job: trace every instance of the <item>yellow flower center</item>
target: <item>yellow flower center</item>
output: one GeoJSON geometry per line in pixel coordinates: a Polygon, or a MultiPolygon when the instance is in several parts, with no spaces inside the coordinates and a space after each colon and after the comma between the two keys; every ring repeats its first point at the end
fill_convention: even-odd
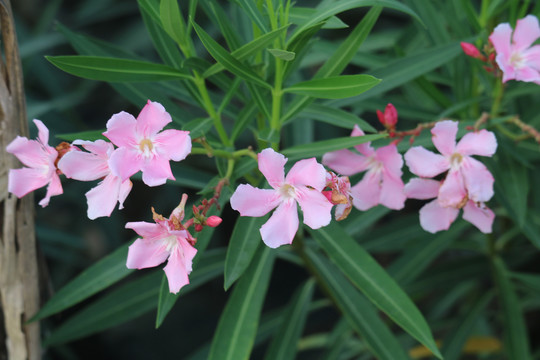
{"type": "Polygon", "coordinates": [[[142,152],[151,151],[152,151],[153,147],[152,141],[148,139],[144,139],[140,141],[139,146],[139,147],[142,152]]]}
{"type": "Polygon", "coordinates": [[[451,155],[450,160],[451,166],[455,168],[459,167],[463,159],[463,157],[462,155],[458,153],[455,153],[451,155]]]}
{"type": "Polygon", "coordinates": [[[296,198],[296,191],[293,185],[285,184],[284,185],[280,187],[279,191],[282,197],[286,199],[292,198],[296,198]]]}

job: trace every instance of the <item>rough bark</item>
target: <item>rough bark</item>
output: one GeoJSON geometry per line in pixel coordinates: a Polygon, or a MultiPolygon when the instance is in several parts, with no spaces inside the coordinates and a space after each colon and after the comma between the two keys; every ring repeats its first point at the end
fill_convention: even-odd
{"type": "Polygon", "coordinates": [[[3,58],[0,58],[0,201],[0,213],[2,229],[0,242],[0,359],[41,359],[39,323],[26,324],[27,320],[39,310],[39,295],[36,245],[34,231],[34,205],[33,196],[29,195],[20,200],[7,192],[8,173],[10,168],[16,168],[21,166],[13,156],[5,151],[6,145],[18,135],[28,136],[22,73],[12,13],[9,0],[0,0],[0,27],[2,38],[2,48],[3,58]]]}

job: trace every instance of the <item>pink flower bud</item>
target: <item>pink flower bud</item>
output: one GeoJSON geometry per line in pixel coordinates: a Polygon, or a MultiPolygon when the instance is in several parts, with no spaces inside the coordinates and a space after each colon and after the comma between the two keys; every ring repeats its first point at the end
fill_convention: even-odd
{"type": "Polygon", "coordinates": [[[202,231],[203,227],[201,224],[195,224],[195,231],[198,232],[202,231]]]}
{"type": "Polygon", "coordinates": [[[465,54],[471,57],[482,60],[485,60],[485,58],[476,47],[476,46],[470,43],[462,42],[461,41],[461,46],[465,54]]]}
{"type": "Polygon", "coordinates": [[[386,107],[384,113],[379,110],[377,110],[377,114],[378,118],[382,125],[383,125],[388,129],[394,129],[396,124],[397,124],[398,118],[398,114],[396,109],[393,104],[389,103],[386,107]]]}
{"type": "Polygon", "coordinates": [[[207,225],[211,227],[217,227],[222,221],[222,219],[220,217],[216,216],[211,216],[206,219],[206,225],[207,225]]]}

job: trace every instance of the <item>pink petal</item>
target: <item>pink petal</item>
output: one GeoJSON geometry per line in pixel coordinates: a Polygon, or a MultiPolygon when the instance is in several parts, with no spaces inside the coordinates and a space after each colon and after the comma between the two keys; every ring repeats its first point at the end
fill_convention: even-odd
{"type": "Polygon", "coordinates": [[[376,150],[376,159],[383,164],[384,170],[387,174],[392,176],[397,179],[397,178],[401,178],[402,174],[401,168],[403,167],[403,159],[397,150],[396,144],[389,144],[391,145],[384,146],[376,150]]]}
{"type": "Polygon", "coordinates": [[[8,181],[8,191],[13,194],[20,198],[24,196],[30,192],[42,187],[48,184],[50,180],[46,173],[44,173],[42,169],[26,168],[19,169],[13,169],[9,170],[8,181]]]}
{"type": "Polygon", "coordinates": [[[530,82],[532,82],[540,80],[540,75],[538,71],[528,66],[523,67],[515,70],[515,79],[519,81],[530,82]]]}
{"type": "Polygon", "coordinates": [[[110,174],[101,182],[95,187],[86,193],[88,208],[87,214],[89,219],[93,220],[99,217],[110,216],[116,205],[119,199],[121,183],[121,179],[110,174]]]}
{"type": "Polygon", "coordinates": [[[172,121],[172,119],[170,115],[160,103],[148,100],[147,104],[143,108],[137,118],[137,133],[142,134],[145,138],[150,137],[156,134],[172,121]]]}
{"type": "Polygon", "coordinates": [[[106,126],[107,130],[103,134],[117,146],[122,147],[128,147],[132,148],[138,146],[137,136],[139,136],[136,131],[137,121],[132,115],[123,111],[113,115],[108,121],[106,126]]]}
{"type": "Polygon", "coordinates": [[[166,228],[160,225],[155,223],[151,223],[142,221],[143,222],[130,222],[126,223],[125,228],[134,230],[138,235],[144,238],[154,239],[153,240],[168,236],[168,233],[166,228]]]}
{"type": "Polygon", "coordinates": [[[524,51],[522,53],[523,58],[527,66],[534,68],[532,69],[540,70],[540,45],[535,45],[524,51]]]}
{"type": "Polygon", "coordinates": [[[461,171],[457,170],[450,170],[445,179],[440,187],[439,192],[438,198],[439,204],[443,207],[454,207],[458,208],[463,202],[467,195],[467,191],[466,191],[463,177],[461,171]]]}
{"type": "Polygon", "coordinates": [[[524,18],[518,20],[513,35],[513,41],[515,46],[518,51],[525,49],[531,46],[535,40],[540,37],[540,28],[538,20],[535,16],[529,15],[524,18]]]}
{"type": "Polygon", "coordinates": [[[407,197],[408,198],[424,200],[431,199],[437,197],[439,190],[440,186],[440,182],[436,180],[419,178],[412,178],[405,186],[404,191],[407,197]]]}
{"type": "Polygon", "coordinates": [[[43,122],[37,119],[32,120],[38,129],[38,138],[41,142],[43,145],[47,145],[49,140],[49,131],[47,127],[43,124],[43,122]]]}
{"type": "Polygon", "coordinates": [[[130,192],[132,188],[132,183],[129,179],[122,182],[120,187],[118,199],[119,205],[119,209],[123,209],[123,204],[125,200],[130,192]]]}
{"type": "Polygon", "coordinates": [[[56,172],[53,172],[48,186],[47,189],[46,195],[39,203],[40,206],[45,207],[49,204],[50,198],[53,196],[59,195],[63,193],[63,191],[60,179],[56,172]]]}
{"type": "Polygon", "coordinates": [[[110,154],[114,151],[114,147],[111,143],[101,139],[97,139],[99,140],[93,141],[77,140],[73,141],[72,145],[79,145],[90,152],[102,158],[107,159],[109,158],[110,154]]]}
{"type": "Polygon", "coordinates": [[[272,189],[263,189],[255,188],[248,184],[240,184],[229,200],[232,208],[240,213],[241,216],[246,216],[259,217],[264,215],[279,205],[281,198],[278,192],[272,189]]]}
{"type": "Polygon", "coordinates": [[[432,139],[433,143],[439,152],[444,155],[449,156],[453,153],[456,145],[456,137],[458,129],[458,123],[454,121],[447,120],[441,121],[436,124],[431,131],[432,135],[432,139]]]}
{"type": "Polygon", "coordinates": [[[449,169],[450,165],[447,159],[441,155],[431,152],[420,146],[416,146],[409,149],[404,156],[406,163],[412,173],[421,177],[433,177],[449,169]]]}
{"type": "Polygon", "coordinates": [[[495,152],[497,148],[497,141],[493,132],[483,129],[477,132],[471,132],[464,135],[457,145],[456,151],[462,155],[466,156],[473,155],[488,156],[492,156],[495,152]]]}
{"type": "Polygon", "coordinates": [[[53,148],[49,146],[45,147],[37,141],[28,139],[24,137],[17,136],[6,148],[6,151],[14,155],[25,165],[32,168],[53,166],[54,162],[57,157],[57,151],[53,148]]]}
{"type": "Polygon", "coordinates": [[[282,154],[275,152],[272,148],[268,148],[261,151],[258,155],[258,167],[261,172],[265,177],[270,185],[272,187],[276,189],[282,185],[284,181],[284,166],[287,160],[282,154]]]}
{"type": "Polygon", "coordinates": [[[342,175],[346,176],[350,176],[355,174],[366,170],[370,162],[370,158],[352,152],[352,151],[344,149],[332,152],[325,153],[322,158],[322,163],[331,169],[342,175]]]}
{"type": "Polygon", "coordinates": [[[123,147],[116,149],[111,155],[109,161],[109,166],[112,172],[115,176],[119,176],[124,181],[137,172],[142,168],[144,164],[144,160],[139,154],[136,150],[133,150],[123,147]]]}
{"type": "MultiPolygon", "coordinates": [[[[368,157],[374,154],[375,150],[371,147],[371,142],[367,142],[355,146],[354,148],[361,154],[368,157]]],[[[355,125],[351,134],[351,137],[356,136],[364,136],[365,134],[359,127],[358,125],[355,125]]]]}
{"type": "Polygon", "coordinates": [[[178,293],[181,288],[189,283],[188,275],[192,269],[192,260],[196,254],[197,250],[190,245],[186,240],[179,240],[179,243],[172,252],[164,269],[168,280],[169,290],[172,293],[178,293]]]}
{"type": "Polygon", "coordinates": [[[315,158],[301,160],[294,164],[285,178],[285,182],[292,185],[298,185],[311,186],[319,192],[323,190],[326,185],[326,171],[322,165],[317,162],[315,158]]]}
{"type": "Polygon", "coordinates": [[[70,151],[63,156],[58,163],[58,167],[66,177],[81,181],[90,181],[98,179],[108,175],[110,171],[107,160],[91,153],[80,151],[70,151]]]}
{"type": "Polygon", "coordinates": [[[461,170],[465,181],[465,186],[468,192],[469,199],[475,202],[487,202],[494,195],[493,188],[494,178],[485,165],[471,157],[467,157],[463,159],[461,170]]]}
{"type": "Polygon", "coordinates": [[[169,129],[171,130],[165,130],[155,136],[153,142],[157,152],[164,157],[176,161],[180,161],[186,158],[186,156],[190,153],[192,145],[190,136],[189,135],[189,131],[184,131],[169,129]]]}
{"type": "Polygon", "coordinates": [[[331,220],[331,210],[333,206],[323,194],[316,190],[304,187],[300,188],[297,188],[297,192],[298,196],[297,200],[303,212],[303,222],[314,230],[329,224],[331,220]]]}
{"type": "Polygon", "coordinates": [[[489,39],[493,45],[497,54],[498,55],[502,55],[505,59],[509,58],[511,50],[511,41],[512,29],[508,23],[502,23],[497,26],[489,37],[489,39]]]}
{"type": "Polygon", "coordinates": [[[447,230],[457,217],[459,210],[452,207],[448,207],[444,208],[439,205],[437,198],[423,206],[420,210],[420,223],[422,228],[427,231],[431,233],[435,233],[442,230],[447,230]]]}
{"type": "Polygon", "coordinates": [[[360,182],[351,188],[351,194],[353,198],[353,205],[358,209],[364,211],[369,209],[379,204],[381,188],[382,175],[380,172],[372,171],[368,171],[360,182]]]}
{"type": "Polygon", "coordinates": [[[145,184],[149,186],[157,186],[165,184],[167,179],[175,180],[170,167],[169,160],[162,157],[156,156],[146,160],[141,168],[142,172],[142,179],[145,184]]]}
{"type": "Polygon", "coordinates": [[[260,232],[264,243],[271,248],[276,248],[285,244],[291,244],[298,229],[299,224],[296,201],[292,200],[282,202],[274,212],[268,221],[261,227],[260,232]]]}
{"type": "Polygon", "coordinates": [[[140,269],[154,267],[164,262],[169,257],[169,253],[166,249],[166,243],[162,241],[151,241],[139,238],[129,247],[126,265],[128,269],[140,269]]]}
{"type": "Polygon", "coordinates": [[[404,184],[400,177],[397,178],[383,170],[383,174],[382,187],[381,187],[379,203],[388,208],[395,210],[399,210],[403,208],[406,198],[404,191],[404,184]]]}
{"type": "Polygon", "coordinates": [[[492,233],[492,226],[495,216],[492,210],[482,205],[484,207],[479,207],[472,201],[468,201],[464,208],[463,219],[464,219],[477,227],[481,232],[486,233],[492,233]]]}

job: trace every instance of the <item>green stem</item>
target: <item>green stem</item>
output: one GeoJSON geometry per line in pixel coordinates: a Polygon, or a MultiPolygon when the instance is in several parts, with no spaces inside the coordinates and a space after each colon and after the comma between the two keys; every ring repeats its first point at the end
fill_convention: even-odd
{"type": "Polygon", "coordinates": [[[504,86],[501,79],[496,79],[496,85],[494,93],[494,98],[490,113],[490,116],[492,119],[497,117],[499,112],[499,110],[504,92],[504,86]]]}
{"type": "Polygon", "coordinates": [[[209,116],[213,119],[213,123],[215,128],[218,133],[220,139],[225,146],[232,146],[231,142],[224,128],[222,123],[220,114],[216,111],[212,102],[209,95],[204,79],[198,72],[194,71],[195,79],[195,83],[203,100],[203,104],[209,116]]]}
{"type": "Polygon", "coordinates": [[[250,149],[243,149],[232,152],[232,153],[228,151],[209,148],[192,147],[191,154],[198,155],[206,155],[210,157],[213,156],[229,159],[235,160],[243,156],[249,156],[256,160],[257,160],[257,154],[250,149]]]}

